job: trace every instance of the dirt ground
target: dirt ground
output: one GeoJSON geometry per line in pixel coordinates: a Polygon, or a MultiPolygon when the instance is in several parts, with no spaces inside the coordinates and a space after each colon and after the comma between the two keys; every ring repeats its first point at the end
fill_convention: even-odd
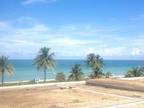
{"type": "Polygon", "coordinates": [[[126,90],[122,90],[110,88],[100,87],[97,86],[83,85],[78,86],[81,87],[81,88],[90,90],[100,92],[111,94],[122,96],[124,96],[134,98],[142,98],[143,100],[144,96],[144,92],[130,91],[126,90]]]}
{"type": "Polygon", "coordinates": [[[128,104],[130,106],[122,107],[118,107],[121,108],[144,108],[144,93],[142,92],[137,92],[125,90],[120,90],[116,89],[93,86],[92,86],[81,84],[82,85],[68,86],[50,86],[46,87],[30,88],[7,90],[0,90],[0,108],[94,108],[98,107],[101,108],[105,107],[106,108],[112,108],[109,106],[122,105],[128,104]],[[128,103],[133,103],[138,102],[141,101],[143,102],[141,103],[137,103],[133,105],[132,105],[128,103]]]}
{"type": "Polygon", "coordinates": [[[125,98],[114,96],[102,94],[89,92],[82,89],[82,90],[78,88],[59,88],[48,90],[46,88],[44,89],[29,89],[14,91],[1,91],[0,94],[0,108],[86,108],[100,106],[104,106],[116,104],[120,104],[125,102],[129,102],[130,100],[125,98]]]}
{"type": "Polygon", "coordinates": [[[144,108],[144,103],[140,104],[130,105],[125,108],[144,108]]]}

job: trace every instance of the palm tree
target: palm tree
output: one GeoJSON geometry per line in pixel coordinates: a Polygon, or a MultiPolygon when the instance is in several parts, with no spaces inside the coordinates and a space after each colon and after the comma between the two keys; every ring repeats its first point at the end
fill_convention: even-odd
{"type": "Polygon", "coordinates": [[[103,75],[103,70],[102,70],[104,65],[103,62],[103,58],[100,57],[100,55],[96,55],[92,53],[87,55],[87,61],[86,59],[87,65],[91,67],[93,71],[90,76],[92,78],[94,78],[99,77],[103,75]]]}
{"type": "Polygon", "coordinates": [[[34,60],[34,65],[36,65],[38,71],[41,70],[44,72],[44,82],[46,82],[46,71],[48,70],[52,70],[55,66],[55,61],[53,57],[54,57],[54,53],[50,53],[50,48],[44,47],[42,48],[41,48],[37,56],[34,60]]]}
{"type": "Polygon", "coordinates": [[[82,80],[84,74],[83,73],[81,68],[79,64],[75,64],[72,68],[70,73],[71,73],[68,78],[68,80],[73,81],[77,81],[82,80]]]}
{"type": "Polygon", "coordinates": [[[4,73],[9,73],[7,74],[12,75],[14,72],[14,68],[13,67],[9,62],[8,57],[2,56],[0,58],[0,73],[2,78],[1,79],[2,87],[4,84],[4,73]]]}
{"type": "Polygon", "coordinates": [[[128,77],[137,77],[144,76],[144,68],[142,67],[134,67],[132,68],[127,72],[125,76],[128,77]]]}

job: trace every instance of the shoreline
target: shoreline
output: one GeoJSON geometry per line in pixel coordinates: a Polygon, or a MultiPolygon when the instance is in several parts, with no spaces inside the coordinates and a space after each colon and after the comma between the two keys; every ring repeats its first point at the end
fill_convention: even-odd
{"type": "MultiPolygon", "coordinates": [[[[144,77],[125,77],[125,75],[113,75],[109,78],[115,78],[113,79],[117,78],[115,79],[128,80],[135,80],[144,79],[144,77]]],[[[35,83],[39,83],[43,82],[43,79],[37,80],[38,79],[33,80],[35,79],[31,80],[22,80],[10,81],[3,82],[6,84],[21,83],[25,83],[34,81],[35,83]]],[[[46,80],[47,82],[52,81],[57,81],[54,79],[48,79],[46,80]]],[[[86,78],[88,78],[87,76],[86,78]]],[[[67,81],[66,80],[66,82],[67,82],[67,81]]]]}
{"type": "MultiPolygon", "coordinates": [[[[7,81],[3,83],[7,84],[18,83],[24,83],[34,81],[40,83],[38,82],[43,82],[43,80],[18,80],[16,81],[7,81]]],[[[45,81],[55,81],[55,79],[48,79],[45,81]]]]}
{"type": "MultiPolygon", "coordinates": [[[[40,83],[38,82],[43,82],[43,79],[38,79],[40,80],[36,79],[31,79],[33,80],[20,80],[10,81],[6,81],[4,82],[5,84],[10,83],[8,84],[13,83],[23,83],[33,81],[40,83]]],[[[112,75],[111,78],[124,78],[124,75],[112,75]]],[[[48,79],[45,81],[55,81],[54,77],[53,79],[48,79]]],[[[88,76],[85,76],[85,78],[88,78],[88,76]]]]}

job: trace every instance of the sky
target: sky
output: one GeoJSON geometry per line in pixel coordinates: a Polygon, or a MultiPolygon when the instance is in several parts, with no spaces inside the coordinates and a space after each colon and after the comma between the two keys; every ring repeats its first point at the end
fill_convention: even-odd
{"type": "Polygon", "coordinates": [[[35,58],[40,48],[45,46],[51,48],[51,52],[55,52],[55,59],[85,59],[87,54],[92,53],[101,55],[104,59],[117,60],[130,59],[135,60],[144,59],[144,0],[0,0],[0,55],[4,55],[9,57],[11,59],[31,59],[35,58]]]}

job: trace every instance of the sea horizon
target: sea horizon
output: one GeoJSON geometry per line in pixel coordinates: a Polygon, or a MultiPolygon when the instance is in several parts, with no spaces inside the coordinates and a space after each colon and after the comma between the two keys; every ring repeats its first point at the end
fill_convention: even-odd
{"type": "MultiPolygon", "coordinates": [[[[125,60],[132,61],[144,61],[144,59],[102,59],[107,61],[108,60],[119,61],[117,60],[121,61],[119,60],[123,61],[127,61],[125,60]]],[[[57,60],[87,60],[85,59],[79,59],[81,58],[77,59],[67,58],[63,58],[61,59],[54,59],[57,60]]],[[[34,60],[34,58],[28,59],[30,58],[27,59],[23,58],[11,59],[11,58],[8,60],[34,60]]]]}

